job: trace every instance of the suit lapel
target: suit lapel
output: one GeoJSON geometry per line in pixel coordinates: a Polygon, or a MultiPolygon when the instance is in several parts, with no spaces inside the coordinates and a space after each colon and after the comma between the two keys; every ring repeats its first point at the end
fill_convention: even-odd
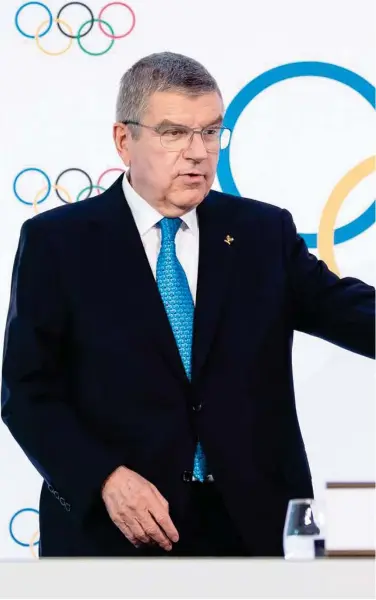
{"type": "Polygon", "coordinates": [[[107,280],[113,295],[117,296],[116,305],[123,308],[121,318],[139,331],[140,339],[144,338],[148,346],[151,340],[157,350],[163,355],[167,363],[177,376],[188,381],[157,285],[146,255],[141,238],[122,189],[122,176],[102,195],[103,200],[100,209],[92,219],[101,232],[100,255],[99,261],[102,265],[104,280],[107,280]]]}
{"type": "MultiPolygon", "coordinates": [[[[116,295],[116,306],[121,306],[124,326],[136,328],[144,338],[146,344],[154,343],[156,350],[164,356],[166,363],[183,382],[189,383],[162,300],[136,225],[122,189],[122,175],[110,188],[101,195],[102,201],[97,204],[97,209],[91,220],[96,226],[97,235],[93,244],[100,276],[108,284],[110,300],[116,295]]],[[[211,191],[197,210],[200,240],[197,291],[194,324],[192,372],[192,381],[196,380],[207,358],[219,319],[230,280],[231,266],[236,250],[236,236],[234,228],[234,211],[228,197],[211,191]],[[224,241],[228,235],[235,240],[229,244],[224,241]]],[[[113,310],[111,303],[107,310],[113,310]]]]}
{"type": "Polygon", "coordinates": [[[198,276],[194,331],[192,374],[192,381],[197,379],[208,355],[222,309],[229,283],[232,263],[236,249],[236,236],[232,227],[233,219],[233,211],[227,198],[215,192],[210,192],[197,211],[198,217],[200,242],[198,276]],[[234,239],[226,243],[227,235],[234,239]]]}

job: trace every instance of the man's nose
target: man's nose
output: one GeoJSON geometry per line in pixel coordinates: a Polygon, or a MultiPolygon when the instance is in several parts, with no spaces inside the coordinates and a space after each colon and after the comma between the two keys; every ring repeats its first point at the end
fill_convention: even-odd
{"type": "Polygon", "coordinates": [[[207,158],[207,151],[202,138],[200,132],[193,132],[190,142],[187,148],[184,152],[184,157],[196,160],[202,160],[207,158]]]}

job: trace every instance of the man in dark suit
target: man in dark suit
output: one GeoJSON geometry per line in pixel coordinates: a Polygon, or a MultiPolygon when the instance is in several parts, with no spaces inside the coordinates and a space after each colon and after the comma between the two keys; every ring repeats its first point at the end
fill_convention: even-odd
{"type": "Polygon", "coordinates": [[[310,471],[295,409],[291,355],[294,329],[311,334],[369,358],[374,358],[375,289],[353,278],[340,279],[310,253],[297,233],[290,213],[276,206],[212,191],[219,151],[229,143],[229,132],[222,127],[223,101],[215,80],[199,63],[181,55],[162,53],[141,59],[123,76],[118,97],[114,139],[118,153],[129,170],[100,196],[45,212],[23,223],[14,266],[4,348],[2,392],[2,419],[43,479],[40,502],[40,556],[281,556],[282,532],[289,498],[313,496],[310,471]]]}

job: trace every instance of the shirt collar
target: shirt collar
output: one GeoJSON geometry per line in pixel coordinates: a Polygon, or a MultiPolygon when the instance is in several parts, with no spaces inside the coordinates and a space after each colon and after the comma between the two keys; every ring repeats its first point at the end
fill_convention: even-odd
{"type": "MultiPolygon", "coordinates": [[[[143,236],[163,218],[163,215],[156,210],[134,190],[128,179],[128,174],[125,172],[122,184],[124,194],[131,211],[140,235],[143,236]]],[[[181,216],[184,226],[190,230],[195,236],[198,236],[198,228],[196,207],[187,213],[181,216]]]]}
{"type": "Polygon", "coordinates": [[[194,209],[193,209],[187,213],[181,216],[181,218],[186,227],[187,228],[191,231],[194,236],[196,237],[198,236],[198,232],[197,211],[195,207],[194,209]]]}

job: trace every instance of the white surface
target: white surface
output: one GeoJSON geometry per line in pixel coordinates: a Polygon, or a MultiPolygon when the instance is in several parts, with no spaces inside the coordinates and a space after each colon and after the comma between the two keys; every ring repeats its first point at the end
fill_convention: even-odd
{"type": "Polygon", "coordinates": [[[376,550],[376,520],[375,516],[376,500],[376,494],[375,489],[329,489],[326,494],[327,528],[327,550],[376,550]]]}
{"type": "Polygon", "coordinates": [[[99,598],[158,598],[162,599],[189,598],[212,598],[217,599],[254,598],[317,599],[321,598],[356,599],[375,598],[375,563],[371,560],[344,560],[324,559],[302,563],[273,560],[226,560],[222,559],[186,560],[104,560],[44,560],[34,562],[0,563],[0,597],[13,598],[86,598],[90,599],[99,598]]]}

